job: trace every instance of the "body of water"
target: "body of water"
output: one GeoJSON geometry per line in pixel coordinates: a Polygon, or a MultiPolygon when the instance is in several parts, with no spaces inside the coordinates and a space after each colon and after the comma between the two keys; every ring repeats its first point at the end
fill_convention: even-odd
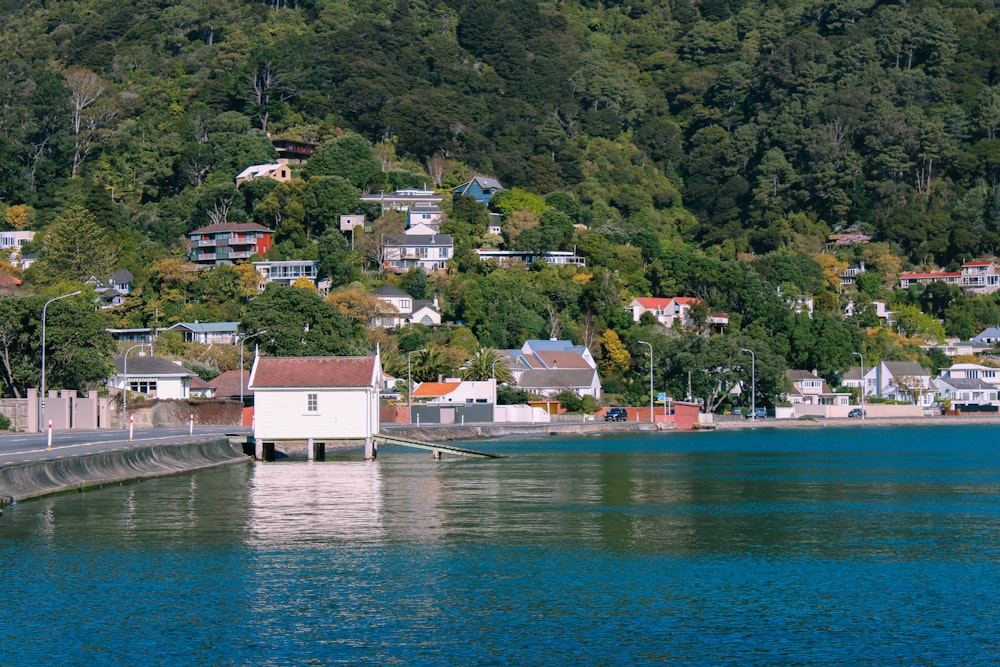
{"type": "Polygon", "coordinates": [[[241,465],[21,503],[0,516],[0,553],[4,570],[0,599],[0,666],[93,665],[1000,665],[1000,450],[995,427],[983,426],[890,428],[854,427],[489,441],[472,446],[509,455],[505,460],[432,459],[429,453],[386,447],[374,463],[353,454],[338,461],[241,465]]]}

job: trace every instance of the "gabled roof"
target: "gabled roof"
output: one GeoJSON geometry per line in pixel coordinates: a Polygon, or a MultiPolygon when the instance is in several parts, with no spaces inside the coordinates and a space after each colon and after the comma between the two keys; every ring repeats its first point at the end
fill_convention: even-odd
{"type": "Polygon", "coordinates": [[[134,277],[133,274],[126,269],[119,269],[113,273],[111,279],[116,283],[128,283],[132,281],[134,277]]]}
{"type": "Polygon", "coordinates": [[[412,394],[414,398],[427,398],[444,396],[456,390],[461,386],[461,382],[457,381],[453,382],[424,382],[415,388],[412,394]]]}
{"type": "Polygon", "coordinates": [[[527,389],[571,389],[594,386],[596,370],[591,368],[585,369],[531,369],[523,371],[517,382],[518,388],[527,389]]]}
{"type": "Polygon", "coordinates": [[[957,378],[935,378],[938,383],[947,385],[955,389],[964,390],[996,390],[995,385],[991,385],[979,379],[957,378]]]}
{"type": "Polygon", "coordinates": [[[804,380],[820,380],[821,378],[808,371],[802,370],[786,370],[786,376],[793,382],[804,380]]]}
{"type": "Polygon", "coordinates": [[[236,179],[251,179],[261,175],[269,173],[281,168],[283,166],[279,163],[272,163],[270,164],[253,165],[246,168],[237,175],[236,179]]]}
{"type": "Polygon", "coordinates": [[[377,381],[376,372],[376,357],[259,357],[255,362],[249,387],[259,390],[267,388],[281,389],[328,388],[358,388],[374,386],[377,381]]]}
{"type": "Polygon", "coordinates": [[[206,234],[212,234],[228,232],[251,232],[249,231],[268,233],[273,233],[273,230],[256,223],[230,223],[215,223],[195,230],[188,233],[187,236],[206,234]]]}
{"type": "Polygon", "coordinates": [[[647,297],[638,297],[633,299],[648,310],[654,310],[667,308],[671,302],[671,298],[647,297]]]}
{"type": "Polygon", "coordinates": [[[883,362],[886,367],[894,377],[899,376],[914,376],[918,377],[929,376],[929,374],[919,363],[904,361],[888,361],[883,362]]]}
{"type": "Polygon", "coordinates": [[[478,183],[479,187],[484,191],[493,190],[500,190],[504,188],[497,179],[488,177],[476,176],[467,182],[452,189],[453,193],[464,195],[468,192],[473,184],[478,183]]]}
{"type": "Polygon", "coordinates": [[[971,340],[975,341],[982,340],[986,338],[1000,338],[1000,327],[994,326],[986,329],[981,332],[971,340]]]}
{"type": "Polygon", "coordinates": [[[989,266],[994,263],[990,261],[968,261],[963,263],[962,267],[985,266],[989,266]]]}
{"type": "Polygon", "coordinates": [[[211,333],[237,333],[240,322],[216,322],[212,323],[200,322],[187,323],[189,322],[179,322],[165,328],[165,330],[180,329],[186,329],[193,332],[211,333]]]}
{"type": "Polygon", "coordinates": [[[224,372],[217,376],[208,384],[216,390],[216,396],[220,398],[233,396],[238,397],[240,393],[241,374],[243,385],[243,395],[250,395],[254,392],[248,388],[249,375],[249,371],[241,371],[238,369],[232,369],[224,372]]]}
{"type": "Polygon", "coordinates": [[[173,361],[160,357],[128,356],[126,369],[125,358],[121,356],[113,355],[113,363],[117,374],[122,375],[126,370],[129,377],[141,376],[154,377],[197,377],[196,373],[173,361]]]}
{"type": "Polygon", "coordinates": [[[859,381],[862,380],[862,367],[852,367],[843,375],[842,380],[855,380],[859,381]]]}
{"type": "Polygon", "coordinates": [[[382,298],[411,298],[409,294],[402,290],[394,286],[386,284],[388,285],[382,285],[373,292],[375,296],[382,298]]]}
{"type": "Polygon", "coordinates": [[[525,355],[525,360],[532,368],[563,369],[575,368],[580,369],[592,367],[582,355],[577,351],[546,351],[538,351],[531,355],[525,355]]]}

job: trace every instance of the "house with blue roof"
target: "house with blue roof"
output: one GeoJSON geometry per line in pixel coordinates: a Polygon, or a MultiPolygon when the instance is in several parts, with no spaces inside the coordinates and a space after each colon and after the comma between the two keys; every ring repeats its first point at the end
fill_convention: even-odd
{"type": "Polygon", "coordinates": [[[478,176],[465,183],[452,189],[451,192],[454,197],[461,196],[465,196],[472,197],[485,206],[488,205],[493,195],[504,189],[497,179],[482,176],[478,176]]]}

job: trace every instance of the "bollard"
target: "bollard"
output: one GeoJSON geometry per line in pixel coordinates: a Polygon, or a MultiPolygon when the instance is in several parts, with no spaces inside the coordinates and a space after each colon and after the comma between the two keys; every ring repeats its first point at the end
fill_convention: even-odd
{"type": "Polygon", "coordinates": [[[129,419],[129,441],[130,443],[133,439],[134,421],[134,416],[130,416],[129,419]]]}
{"type": "Polygon", "coordinates": [[[194,418],[193,414],[190,414],[189,419],[189,436],[193,434],[193,430],[194,418]]]}
{"type": "Polygon", "coordinates": [[[48,450],[52,450],[52,422],[50,419],[48,422],[47,449],[48,450]]]}

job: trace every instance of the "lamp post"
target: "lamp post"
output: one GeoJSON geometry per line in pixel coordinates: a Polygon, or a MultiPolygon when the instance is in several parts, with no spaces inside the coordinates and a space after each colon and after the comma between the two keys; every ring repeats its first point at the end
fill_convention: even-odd
{"type": "Polygon", "coordinates": [[[246,334],[238,335],[240,342],[240,399],[241,407],[244,403],[244,386],[245,384],[243,376],[244,368],[244,345],[245,341],[251,338],[267,333],[265,329],[251,334],[246,334]]]}
{"type": "Polygon", "coordinates": [[[861,411],[861,419],[864,420],[866,416],[865,413],[865,386],[866,382],[865,378],[863,354],[858,352],[852,352],[853,355],[859,357],[861,368],[860,405],[861,411]]]}
{"type": "Polygon", "coordinates": [[[150,350],[150,355],[152,355],[152,345],[149,343],[141,343],[132,346],[127,349],[124,355],[123,362],[122,401],[122,416],[123,428],[125,427],[126,411],[126,403],[128,383],[127,378],[127,363],[128,355],[132,350],[149,346],[150,350]]]}
{"type": "Polygon", "coordinates": [[[755,422],[757,416],[756,412],[755,391],[755,355],[752,350],[745,348],[741,348],[741,352],[749,353],[751,356],[752,364],[751,387],[751,398],[752,402],[751,407],[751,419],[755,422]]]}
{"type": "Polygon", "coordinates": [[[42,414],[46,392],[46,372],[45,357],[46,335],[46,313],[48,305],[56,301],[80,294],[82,292],[78,290],[71,293],[52,298],[45,302],[43,306],[41,318],[41,364],[40,387],[40,397],[38,423],[39,433],[42,429],[42,414]]]}
{"type": "Polygon", "coordinates": [[[639,340],[639,343],[648,346],[650,365],[649,392],[650,416],[650,423],[654,423],[654,412],[653,389],[653,351],[651,343],[645,341],[639,340]]]}
{"type": "Polygon", "coordinates": [[[412,424],[412,383],[411,360],[412,355],[416,353],[426,353],[427,349],[418,349],[407,353],[408,381],[408,390],[407,394],[408,400],[408,421],[412,424]]]}

